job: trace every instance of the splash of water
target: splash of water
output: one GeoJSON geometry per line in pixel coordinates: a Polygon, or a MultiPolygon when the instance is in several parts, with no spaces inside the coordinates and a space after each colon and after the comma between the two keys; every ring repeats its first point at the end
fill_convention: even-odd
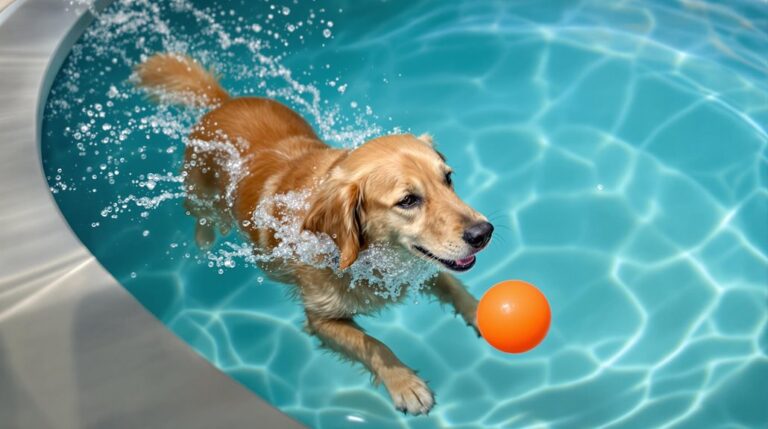
{"type": "Polygon", "coordinates": [[[261,200],[248,220],[244,220],[240,225],[242,231],[255,229],[271,233],[278,243],[273,247],[265,250],[247,243],[243,244],[225,241],[206,254],[209,266],[220,269],[233,268],[241,263],[248,265],[288,261],[331,271],[339,277],[347,276],[351,288],[370,287],[376,295],[386,299],[397,299],[406,291],[419,291],[427,281],[438,273],[437,265],[413,256],[398,247],[382,243],[373,243],[360,252],[355,262],[345,270],[339,268],[340,253],[331,236],[323,233],[314,233],[302,229],[303,215],[309,208],[311,190],[306,189],[268,197],[261,200]]]}
{"type": "MultiPolygon", "coordinates": [[[[69,119],[79,106],[87,119],[65,129],[65,137],[72,140],[79,156],[101,155],[104,161],[88,168],[80,180],[68,178],[60,170],[52,181],[52,192],[71,191],[88,182],[104,180],[124,192],[103,207],[92,227],[99,227],[104,219],[116,219],[137,209],[143,219],[165,204],[178,204],[185,199],[211,210],[212,201],[202,201],[187,192],[178,159],[179,142],[196,153],[211,152],[230,178],[223,197],[227,207],[232,207],[237,181],[246,174],[236,146],[244,142],[192,140],[187,137],[205,108],[175,106],[178,100],[170,95],[136,89],[132,68],[155,52],[176,52],[186,54],[219,71],[227,86],[246,95],[255,94],[281,100],[299,112],[313,124],[321,138],[333,145],[354,148],[372,137],[385,133],[371,107],[355,108],[352,118],[342,115],[340,107],[325,99],[323,85],[309,80],[306,72],[299,74],[284,65],[293,44],[304,44],[305,36],[319,31],[326,40],[333,37],[333,23],[322,6],[301,11],[266,3],[269,13],[251,19],[235,15],[233,10],[197,7],[190,0],[172,0],[168,5],[145,0],[118,0],[104,11],[99,11],[92,0],[68,0],[71,7],[88,7],[96,19],[73,50],[61,73],[66,79],[52,89],[47,115],[69,119]],[[104,94],[78,85],[86,73],[102,75],[117,70],[129,70],[123,84],[111,84],[104,94]],[[137,163],[158,161],[158,157],[171,157],[171,169],[131,175],[137,163]],[[196,27],[196,31],[174,31],[174,27],[185,21],[196,27]],[[109,99],[105,104],[87,102],[91,95],[109,99]],[[136,100],[149,94],[157,103],[152,104],[136,100]],[[137,147],[132,145],[143,138],[148,142],[137,147]],[[172,141],[159,148],[159,141],[172,141]]],[[[382,298],[400,297],[403,285],[415,290],[438,271],[433,264],[384,245],[374,244],[361,252],[356,262],[343,272],[338,268],[339,252],[330,236],[302,231],[298,212],[307,207],[308,190],[273,197],[263,201],[241,228],[258,228],[272,231],[280,242],[274,249],[263,250],[229,236],[196,260],[220,271],[240,266],[289,259],[349,276],[352,287],[371,286],[382,298]],[[271,214],[275,208],[281,211],[282,218],[271,214]]],[[[335,78],[324,83],[332,93],[344,94],[350,84],[335,78]]],[[[221,225],[232,220],[213,216],[199,221],[221,225]]]]}
{"type": "Polygon", "coordinates": [[[251,227],[273,232],[279,244],[272,249],[256,254],[256,259],[266,262],[283,259],[295,261],[321,269],[330,269],[339,277],[346,275],[350,277],[350,287],[367,286],[372,287],[375,293],[383,298],[394,299],[400,296],[405,285],[410,290],[418,290],[429,279],[436,275],[438,270],[435,264],[413,256],[393,246],[375,242],[360,252],[355,262],[346,270],[340,270],[339,265],[340,253],[332,238],[326,234],[321,233],[317,234],[302,230],[302,214],[309,208],[310,189],[273,196],[262,200],[254,211],[251,218],[251,227]]]}

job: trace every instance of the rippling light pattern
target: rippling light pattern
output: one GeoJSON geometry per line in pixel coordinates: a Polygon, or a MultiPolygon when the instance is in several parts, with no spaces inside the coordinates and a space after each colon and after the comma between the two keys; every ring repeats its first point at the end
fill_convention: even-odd
{"type": "MultiPolygon", "coordinates": [[[[230,2],[118,0],[102,13],[73,48],[48,98],[42,146],[48,180],[65,217],[93,253],[151,312],[213,364],[290,415],[312,427],[437,428],[755,428],[768,426],[768,5],[763,1],[550,2],[428,1],[230,2]],[[492,219],[498,231],[492,244],[463,279],[477,297],[497,281],[519,277],[537,285],[548,297],[554,313],[550,336],[534,352],[505,356],[479,340],[460,321],[427,299],[414,296],[408,303],[359,322],[426,378],[437,395],[437,406],[428,417],[413,418],[396,413],[382,387],[373,387],[360,369],[319,349],[316,341],[304,333],[301,306],[287,298],[287,286],[274,284],[238,258],[221,261],[194,248],[193,220],[183,213],[178,174],[187,132],[201,112],[151,105],[129,83],[130,69],[142,55],[162,50],[185,51],[218,70],[233,94],[275,96],[299,110],[332,144],[353,146],[370,137],[397,129],[432,133],[455,170],[457,192],[492,219]]],[[[219,243],[220,250],[244,245],[234,233],[219,243]]]]}

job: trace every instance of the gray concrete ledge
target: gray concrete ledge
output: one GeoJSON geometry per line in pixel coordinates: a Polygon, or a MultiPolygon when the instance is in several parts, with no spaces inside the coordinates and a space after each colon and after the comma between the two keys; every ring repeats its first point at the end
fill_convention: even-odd
{"type": "Polygon", "coordinates": [[[0,12],[0,224],[0,414],[0,428],[32,428],[296,428],[300,426],[205,361],[150,314],[107,273],[68,228],[48,190],[39,159],[40,95],[47,91],[52,77],[45,74],[50,63],[57,67],[63,58],[55,56],[59,44],[68,49],[88,19],[82,10],[68,10],[65,0],[18,0],[0,12]]]}

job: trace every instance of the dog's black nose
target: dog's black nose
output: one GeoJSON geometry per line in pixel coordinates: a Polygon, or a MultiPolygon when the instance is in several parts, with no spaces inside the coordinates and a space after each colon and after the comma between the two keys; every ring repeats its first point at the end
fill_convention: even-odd
{"type": "Polygon", "coordinates": [[[488,243],[492,235],[494,228],[492,224],[488,222],[480,222],[466,229],[463,234],[464,241],[475,248],[482,248],[488,243]]]}

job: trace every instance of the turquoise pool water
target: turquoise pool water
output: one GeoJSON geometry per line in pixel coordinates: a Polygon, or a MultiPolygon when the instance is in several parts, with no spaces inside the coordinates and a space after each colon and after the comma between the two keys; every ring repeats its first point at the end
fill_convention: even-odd
{"type": "Polygon", "coordinates": [[[316,428],[370,427],[375,428],[755,428],[768,426],[768,37],[768,4],[760,1],[610,2],[371,1],[175,1],[115,0],[74,45],[49,94],[43,123],[42,158],[53,194],[73,230],[112,274],[169,328],[214,365],[299,421],[316,428]],[[304,334],[301,307],[286,297],[286,286],[273,283],[243,261],[221,253],[242,241],[233,233],[207,255],[194,247],[193,220],[184,214],[178,179],[185,134],[201,112],[150,104],[127,80],[140,55],[169,50],[187,52],[219,71],[231,93],[275,96],[300,111],[332,145],[354,145],[372,136],[399,129],[432,133],[454,169],[457,193],[493,219],[498,233],[473,270],[460,276],[477,297],[498,280],[523,278],[541,287],[554,309],[551,332],[539,348],[523,355],[507,355],[494,351],[447,311],[417,295],[375,317],[361,317],[359,322],[429,381],[438,405],[427,418],[396,414],[384,389],[372,386],[363,370],[320,350],[316,340],[304,334]]]}

